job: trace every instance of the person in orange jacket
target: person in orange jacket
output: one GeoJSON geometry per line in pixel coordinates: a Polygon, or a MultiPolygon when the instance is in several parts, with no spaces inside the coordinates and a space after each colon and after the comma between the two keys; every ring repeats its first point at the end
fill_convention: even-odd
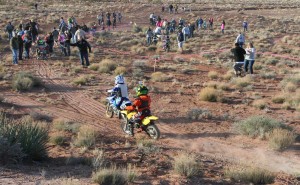
{"type": "MultiPolygon", "coordinates": [[[[150,96],[148,94],[148,89],[147,87],[143,85],[139,85],[136,90],[137,96],[138,97],[134,100],[132,105],[126,107],[126,110],[131,111],[137,111],[137,113],[134,117],[134,122],[138,124],[141,124],[141,122],[143,119],[151,114],[150,108],[151,100],[150,96]]],[[[129,133],[127,134],[131,134],[133,133],[129,133]]],[[[129,130],[128,132],[130,132],[129,130]]]]}

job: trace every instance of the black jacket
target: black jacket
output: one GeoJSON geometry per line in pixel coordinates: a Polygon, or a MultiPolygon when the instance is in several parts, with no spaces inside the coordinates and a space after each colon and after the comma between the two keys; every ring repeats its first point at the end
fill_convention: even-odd
{"type": "Polygon", "coordinates": [[[231,51],[233,54],[236,62],[243,62],[245,58],[244,57],[245,53],[246,55],[246,51],[242,48],[238,46],[232,49],[231,50],[231,51]]]}
{"type": "Polygon", "coordinates": [[[87,49],[89,49],[89,52],[91,52],[91,47],[89,43],[85,40],[84,39],[80,41],[79,41],[76,43],[70,43],[71,46],[77,46],[81,54],[82,53],[88,53],[87,49]]]}

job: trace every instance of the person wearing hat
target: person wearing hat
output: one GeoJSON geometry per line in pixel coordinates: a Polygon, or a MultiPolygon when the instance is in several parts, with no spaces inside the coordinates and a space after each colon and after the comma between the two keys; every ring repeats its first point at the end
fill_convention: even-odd
{"type": "Polygon", "coordinates": [[[14,30],[12,33],[12,37],[10,41],[10,47],[12,51],[13,59],[13,63],[14,65],[18,65],[18,55],[19,45],[18,36],[15,32],[14,30]]]}
{"type": "Polygon", "coordinates": [[[17,36],[18,38],[19,53],[19,60],[24,60],[22,59],[23,51],[23,40],[22,39],[23,31],[19,31],[17,35],[19,36],[17,36]]]}

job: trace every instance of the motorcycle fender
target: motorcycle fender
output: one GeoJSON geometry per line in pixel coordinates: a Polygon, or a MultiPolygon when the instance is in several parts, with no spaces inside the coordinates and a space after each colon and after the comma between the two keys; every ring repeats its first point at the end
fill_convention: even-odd
{"type": "Polygon", "coordinates": [[[127,115],[127,111],[126,110],[122,110],[124,111],[121,111],[121,114],[127,115]]]}
{"type": "Polygon", "coordinates": [[[158,120],[158,117],[154,116],[150,116],[148,117],[147,117],[142,120],[142,124],[144,125],[148,125],[151,121],[152,120],[158,120]]]}
{"type": "Polygon", "coordinates": [[[130,119],[137,113],[135,112],[130,112],[127,116],[128,119],[130,119]]]}

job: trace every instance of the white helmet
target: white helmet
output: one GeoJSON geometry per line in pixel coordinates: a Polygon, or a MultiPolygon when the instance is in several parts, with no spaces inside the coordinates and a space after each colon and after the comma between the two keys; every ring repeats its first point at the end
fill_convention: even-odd
{"type": "Polygon", "coordinates": [[[125,80],[123,76],[121,75],[119,75],[115,77],[115,84],[124,84],[125,82],[125,80]]]}

